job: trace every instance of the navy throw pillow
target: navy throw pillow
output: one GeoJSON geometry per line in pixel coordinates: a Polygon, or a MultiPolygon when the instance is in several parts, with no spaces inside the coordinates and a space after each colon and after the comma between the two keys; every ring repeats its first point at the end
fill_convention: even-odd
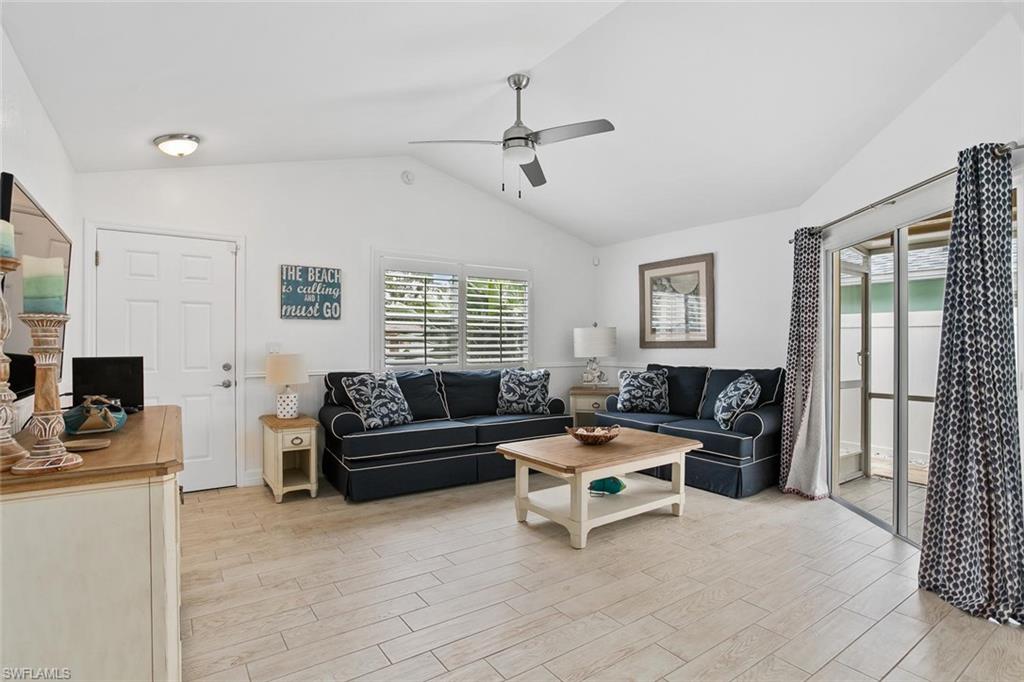
{"type": "Polygon", "coordinates": [[[360,415],[367,430],[408,423],[414,419],[393,371],[376,374],[367,374],[341,378],[341,383],[350,401],[360,415]]]}
{"type": "Polygon", "coordinates": [[[722,429],[731,429],[733,422],[743,412],[756,406],[762,389],[751,373],[744,373],[728,385],[719,395],[715,402],[714,411],[714,418],[722,429]]]}
{"type": "Polygon", "coordinates": [[[619,384],[618,407],[621,412],[668,413],[669,409],[667,377],[668,373],[664,368],[646,371],[619,370],[619,384]]]}
{"type": "Polygon", "coordinates": [[[501,415],[516,414],[531,414],[546,415],[550,414],[548,406],[548,397],[550,373],[547,369],[535,370],[511,369],[501,369],[499,391],[497,407],[497,414],[501,415]]]}

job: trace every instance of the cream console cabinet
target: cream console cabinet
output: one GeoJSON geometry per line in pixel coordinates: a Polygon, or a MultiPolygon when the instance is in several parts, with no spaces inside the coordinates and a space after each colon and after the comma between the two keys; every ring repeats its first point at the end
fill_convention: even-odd
{"type": "MultiPolygon", "coordinates": [[[[103,450],[83,453],[85,464],[77,469],[34,477],[0,474],[0,499],[2,631],[0,635],[0,666],[5,670],[31,670],[50,679],[93,680],[179,680],[181,676],[179,621],[180,593],[180,549],[178,472],[183,467],[180,407],[154,405],[129,418],[124,430],[110,434],[111,446],[103,450]]],[[[18,440],[27,448],[32,436],[20,433],[18,440]]]]}

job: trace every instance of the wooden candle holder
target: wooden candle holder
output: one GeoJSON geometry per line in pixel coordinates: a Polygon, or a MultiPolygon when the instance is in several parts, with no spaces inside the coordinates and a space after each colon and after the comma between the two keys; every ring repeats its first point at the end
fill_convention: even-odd
{"type": "Polygon", "coordinates": [[[0,257],[0,471],[7,471],[16,463],[29,454],[13,439],[12,434],[16,416],[13,404],[16,396],[9,386],[10,370],[10,359],[3,351],[3,347],[12,329],[10,314],[3,295],[3,283],[7,273],[16,271],[20,265],[20,260],[15,258],[0,257]]]}
{"type": "Polygon", "coordinates": [[[35,385],[34,410],[28,428],[37,437],[30,454],[11,468],[12,474],[33,474],[74,468],[83,464],[82,457],[74,453],[69,453],[58,437],[65,431],[59,396],[58,379],[62,356],[61,333],[69,318],[66,314],[26,314],[17,316],[30,330],[33,342],[29,350],[35,361],[35,385]]]}

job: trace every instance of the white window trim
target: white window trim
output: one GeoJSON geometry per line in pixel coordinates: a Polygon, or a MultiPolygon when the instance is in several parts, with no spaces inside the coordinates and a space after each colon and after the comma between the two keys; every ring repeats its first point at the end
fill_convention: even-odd
{"type": "MultiPolygon", "coordinates": [[[[375,371],[385,371],[384,356],[383,312],[384,298],[383,276],[387,269],[453,274],[459,277],[459,321],[458,364],[432,365],[444,369],[486,369],[492,367],[525,366],[530,369],[534,366],[535,332],[535,294],[532,272],[529,268],[500,265],[486,265],[421,255],[389,252],[376,252],[373,261],[370,290],[371,294],[371,363],[375,371]],[[513,362],[489,365],[479,364],[466,364],[465,359],[465,347],[466,327],[465,312],[466,280],[468,276],[526,280],[528,287],[528,331],[529,345],[526,363],[513,362]]],[[[421,369],[428,365],[410,365],[402,367],[402,371],[421,369]]]]}

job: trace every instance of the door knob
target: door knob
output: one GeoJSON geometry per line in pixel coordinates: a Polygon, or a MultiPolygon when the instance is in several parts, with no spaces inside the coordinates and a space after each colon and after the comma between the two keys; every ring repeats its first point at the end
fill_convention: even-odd
{"type": "Polygon", "coordinates": [[[212,386],[217,387],[228,388],[232,387],[233,383],[230,379],[225,379],[221,382],[212,386]]]}
{"type": "Polygon", "coordinates": [[[230,362],[226,362],[222,365],[222,369],[225,371],[229,371],[232,369],[232,365],[230,362]]]}

